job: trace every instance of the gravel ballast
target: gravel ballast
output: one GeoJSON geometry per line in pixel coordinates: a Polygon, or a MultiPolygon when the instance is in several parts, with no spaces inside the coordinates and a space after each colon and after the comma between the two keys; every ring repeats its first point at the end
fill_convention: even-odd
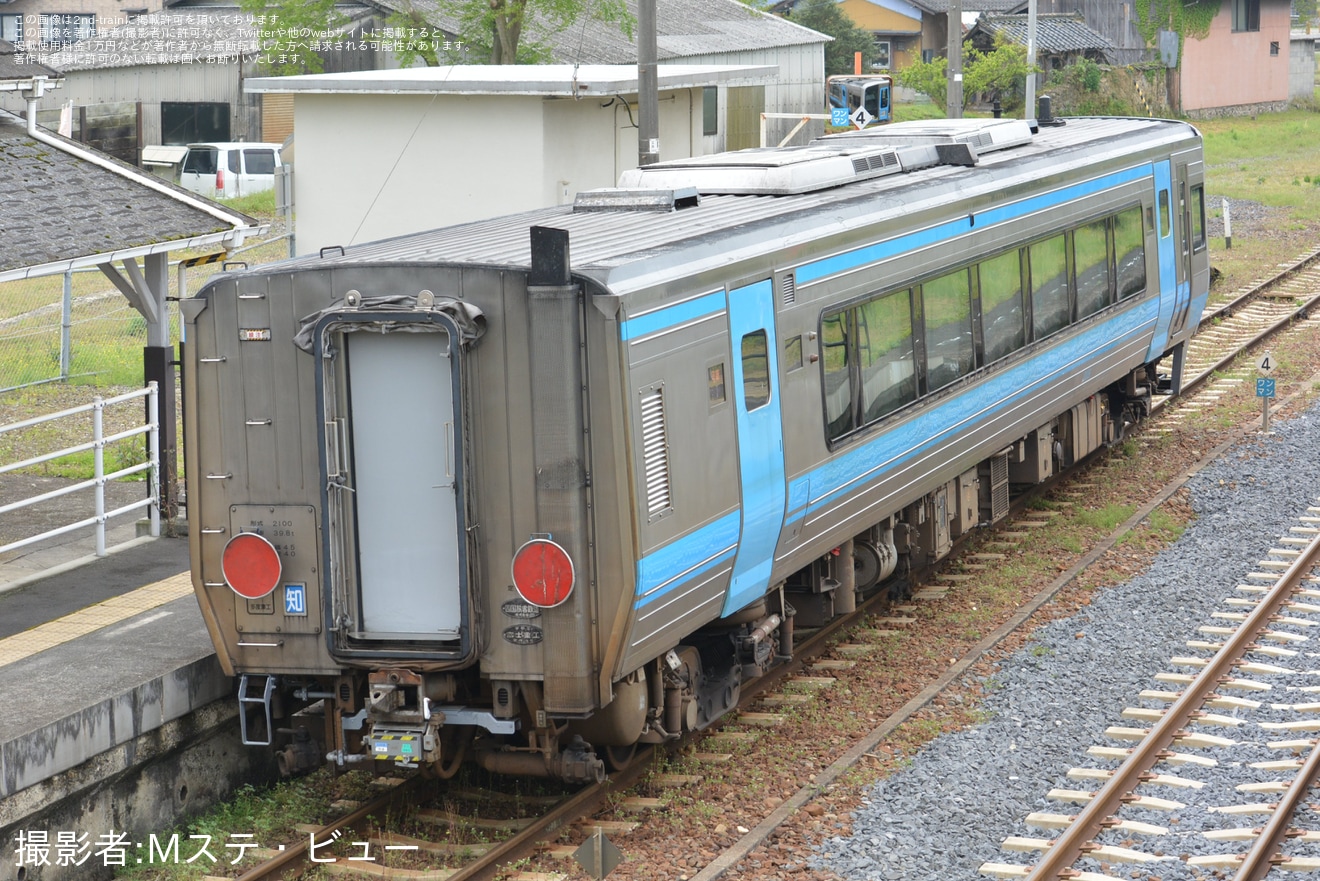
{"type": "MultiPolygon", "coordinates": [[[[1196,631],[1226,608],[1223,603],[1320,494],[1320,407],[1313,407],[1295,419],[1273,425],[1272,436],[1251,436],[1192,478],[1188,486],[1196,518],[1175,544],[1157,556],[1147,571],[1128,582],[1098,591],[1080,614],[1043,625],[1024,649],[1006,658],[987,684],[984,724],[936,739],[912,757],[910,766],[875,785],[853,817],[852,836],[827,839],[818,850],[814,865],[860,881],[978,879],[983,862],[1034,864],[1032,854],[1005,854],[1000,844],[1008,835],[1047,839],[1058,833],[1028,826],[1023,821],[1031,811],[1074,815],[1080,807],[1046,800],[1049,789],[1095,790],[1095,782],[1068,779],[1072,767],[1117,767],[1085,755],[1090,745],[1129,746],[1104,737],[1109,726],[1144,727],[1120,717],[1124,707],[1145,705],[1138,696],[1143,689],[1174,690],[1151,677],[1170,669],[1171,656],[1197,654],[1184,646],[1188,639],[1212,639],[1196,631]]],[[[1134,812],[1123,816],[1169,827],[1169,835],[1136,840],[1114,832],[1107,842],[1167,854],[1172,860],[1145,868],[1165,880],[1206,877],[1206,872],[1173,858],[1188,854],[1237,852],[1242,846],[1205,840],[1200,829],[1259,825],[1263,818],[1207,816],[1201,807],[1182,812],[1134,812]]],[[[1159,770],[1224,787],[1209,803],[1269,802],[1273,797],[1236,794],[1232,788],[1245,780],[1242,763],[1291,757],[1264,749],[1262,730],[1252,722],[1235,729],[1216,729],[1212,733],[1251,743],[1230,750],[1198,753],[1220,761],[1218,768],[1160,766],[1159,770]]],[[[1259,699],[1268,703],[1309,699],[1286,689],[1285,677],[1252,677],[1271,682],[1273,690],[1259,699]]],[[[1149,789],[1153,796],[1204,804],[1205,800],[1164,787],[1149,789]]],[[[1320,666],[1304,647],[1296,662],[1304,670],[1320,666]]],[[[1113,874],[1126,877],[1134,866],[1114,867],[1113,874]]],[[[1276,779],[1284,774],[1256,772],[1259,779],[1276,779]]],[[[1250,716],[1254,720],[1276,718],[1267,711],[1250,716]]],[[[1079,868],[1100,870],[1094,861],[1079,868]]]]}

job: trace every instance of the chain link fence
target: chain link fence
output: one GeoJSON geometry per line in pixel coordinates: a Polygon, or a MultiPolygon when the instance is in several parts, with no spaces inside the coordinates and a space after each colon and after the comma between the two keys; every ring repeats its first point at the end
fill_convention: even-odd
{"type": "MultiPolygon", "coordinates": [[[[94,268],[64,274],[0,283],[0,394],[56,381],[67,381],[104,388],[140,388],[143,384],[143,348],[146,344],[147,327],[145,320],[103,273],[94,268]]],[[[284,221],[275,220],[267,238],[228,256],[251,264],[271,261],[288,255],[284,221]]],[[[215,263],[186,270],[187,295],[195,293],[223,264],[215,263]]],[[[170,302],[170,344],[178,343],[180,327],[177,303],[170,302]]],[[[176,260],[169,273],[170,297],[177,297],[179,280],[176,260]]]]}

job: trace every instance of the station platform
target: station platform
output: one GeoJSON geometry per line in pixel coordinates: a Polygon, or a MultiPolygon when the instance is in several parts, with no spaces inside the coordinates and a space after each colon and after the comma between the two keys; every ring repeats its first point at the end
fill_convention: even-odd
{"type": "Polygon", "coordinates": [[[245,780],[265,774],[234,760],[234,755],[249,752],[238,744],[233,680],[221,671],[192,592],[186,538],[135,538],[129,531],[108,556],[95,557],[84,542],[53,544],[15,558],[0,559],[0,694],[7,711],[0,715],[0,839],[7,847],[20,831],[49,830],[52,843],[58,830],[87,832],[90,841],[112,831],[160,832],[231,791],[236,777],[245,780]]]}

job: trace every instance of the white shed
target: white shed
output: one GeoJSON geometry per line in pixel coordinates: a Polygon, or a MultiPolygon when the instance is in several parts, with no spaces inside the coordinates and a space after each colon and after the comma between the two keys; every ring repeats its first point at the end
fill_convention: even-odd
{"type": "MultiPolygon", "coordinates": [[[[298,152],[294,181],[296,252],[304,254],[483,218],[571,202],[578,191],[616,185],[621,172],[637,166],[637,67],[620,65],[457,66],[251,79],[245,85],[248,92],[293,95],[298,152]]],[[[770,66],[660,65],[658,70],[661,159],[680,158],[703,154],[703,88],[759,88],[775,80],[777,69],[770,66]]]]}

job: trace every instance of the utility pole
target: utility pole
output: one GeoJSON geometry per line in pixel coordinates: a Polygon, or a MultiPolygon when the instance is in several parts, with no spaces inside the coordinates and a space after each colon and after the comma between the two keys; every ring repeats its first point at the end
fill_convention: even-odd
{"type": "Polygon", "coordinates": [[[1034,123],[1036,116],[1035,98],[1036,86],[1036,75],[1034,71],[1036,55],[1037,15],[1037,0],[1029,0],[1028,15],[1027,46],[1027,62],[1030,69],[1026,77],[1024,119],[1030,123],[1034,123]]]}
{"type": "Polygon", "coordinates": [[[950,0],[947,15],[947,69],[946,114],[949,118],[958,119],[962,118],[963,91],[962,58],[962,0],[950,0]]]}
{"type": "Polygon", "coordinates": [[[658,123],[658,76],[657,65],[656,0],[640,0],[638,7],[638,98],[639,107],[638,128],[638,165],[643,166],[658,162],[660,158],[658,123]]]}

